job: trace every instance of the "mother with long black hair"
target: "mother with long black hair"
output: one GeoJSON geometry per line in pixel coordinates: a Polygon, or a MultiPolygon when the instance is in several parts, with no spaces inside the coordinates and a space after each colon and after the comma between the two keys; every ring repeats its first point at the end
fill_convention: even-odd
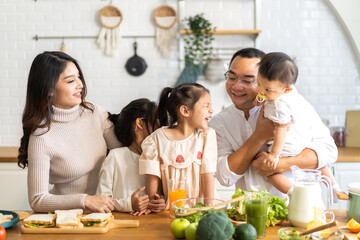
{"type": "Polygon", "coordinates": [[[26,102],[22,118],[23,134],[19,150],[18,165],[23,168],[28,167],[28,195],[31,208],[37,212],[46,212],[58,209],[69,209],[78,208],[87,209],[94,212],[111,212],[114,208],[114,199],[107,196],[94,195],[99,179],[99,171],[109,149],[120,147],[120,143],[116,139],[113,128],[113,124],[109,121],[107,112],[99,106],[85,101],[87,91],[84,77],[80,67],[76,60],[63,52],[44,52],[35,57],[31,67],[28,79],[26,102]],[[54,184],[50,191],[49,184],[54,184]]]}

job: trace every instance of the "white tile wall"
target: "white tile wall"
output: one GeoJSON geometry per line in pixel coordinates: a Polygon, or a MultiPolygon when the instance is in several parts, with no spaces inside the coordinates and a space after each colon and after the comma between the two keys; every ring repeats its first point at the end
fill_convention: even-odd
{"type": "MultiPolygon", "coordinates": [[[[360,109],[360,89],[359,70],[353,51],[343,30],[324,0],[263,0],[262,5],[262,32],[259,37],[258,44],[265,51],[283,51],[297,58],[300,73],[297,85],[300,91],[314,106],[322,118],[330,120],[331,125],[344,124],[346,109],[360,109]]],[[[33,58],[39,53],[46,50],[59,50],[62,39],[35,41],[31,39],[37,34],[41,36],[86,36],[98,34],[100,26],[97,20],[99,12],[110,1],[92,0],[64,0],[60,1],[38,0],[0,0],[0,146],[17,146],[21,135],[21,115],[25,101],[27,75],[33,58]]],[[[156,100],[161,89],[174,84],[180,72],[178,45],[174,45],[170,58],[162,58],[154,46],[154,39],[138,39],[138,54],[146,60],[148,68],[144,75],[135,78],[127,74],[124,68],[126,60],[133,55],[132,47],[133,39],[123,38],[120,46],[114,57],[106,57],[95,43],[95,39],[65,39],[66,51],[79,61],[85,75],[88,86],[88,100],[101,105],[111,112],[119,112],[124,105],[135,98],[144,97],[156,100]]],[[[252,0],[186,0],[183,16],[193,15],[202,12],[219,29],[254,29],[254,8],[252,0]]],[[[167,3],[177,9],[178,4],[177,0],[137,0],[129,1],[113,0],[113,4],[121,10],[124,18],[120,26],[122,35],[153,35],[155,30],[151,14],[157,6],[167,3]]],[[[254,45],[250,36],[216,36],[215,46],[237,49],[254,45]]]]}

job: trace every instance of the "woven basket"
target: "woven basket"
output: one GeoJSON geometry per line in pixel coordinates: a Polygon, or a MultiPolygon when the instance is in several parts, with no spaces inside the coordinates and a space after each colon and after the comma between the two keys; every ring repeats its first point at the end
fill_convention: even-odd
{"type": "Polygon", "coordinates": [[[99,20],[102,26],[112,29],[118,27],[120,24],[122,20],[122,14],[120,10],[114,6],[113,5],[109,5],[104,7],[100,10],[99,19],[99,20]],[[103,21],[103,17],[120,17],[120,19],[118,23],[116,25],[112,26],[108,25],[103,21]]]}
{"type": "Polygon", "coordinates": [[[168,5],[162,5],[155,9],[153,17],[155,22],[156,26],[160,28],[167,29],[171,28],[177,21],[177,13],[174,8],[168,5]],[[156,18],[158,17],[174,17],[174,20],[170,25],[164,26],[159,23],[156,18]]]}

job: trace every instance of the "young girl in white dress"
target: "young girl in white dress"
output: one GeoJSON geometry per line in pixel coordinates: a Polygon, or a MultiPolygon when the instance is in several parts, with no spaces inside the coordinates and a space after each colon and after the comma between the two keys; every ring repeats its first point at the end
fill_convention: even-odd
{"type": "Polygon", "coordinates": [[[168,184],[170,179],[179,180],[185,180],[185,188],[187,197],[196,197],[213,198],[214,194],[214,173],[216,172],[217,156],[217,150],[216,135],[214,130],[208,127],[208,123],[213,113],[209,91],[200,84],[192,83],[186,83],[173,88],[168,87],[163,89],[161,93],[158,108],[158,115],[160,122],[160,127],[144,140],[142,144],[143,153],[140,157],[139,164],[139,168],[140,174],[147,174],[147,192],[151,200],[154,196],[158,189],[162,188],[166,199],[168,199],[168,184]]]}
{"type": "Polygon", "coordinates": [[[111,150],[105,160],[100,171],[100,179],[97,191],[99,195],[111,196],[115,198],[115,210],[122,212],[130,212],[134,215],[139,215],[146,214],[152,211],[155,212],[162,211],[165,207],[165,200],[158,195],[150,203],[148,195],[144,194],[146,182],[146,177],[139,174],[139,158],[142,151],[141,144],[146,137],[154,131],[158,124],[156,117],[156,104],[145,98],[141,98],[133,101],[123,108],[120,114],[110,114],[109,119],[115,124],[115,132],[117,139],[122,143],[123,147],[111,150]]]}

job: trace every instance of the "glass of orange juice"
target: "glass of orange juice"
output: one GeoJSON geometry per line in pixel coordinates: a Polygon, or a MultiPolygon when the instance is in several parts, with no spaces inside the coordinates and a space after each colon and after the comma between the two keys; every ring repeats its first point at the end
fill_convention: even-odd
{"type": "MultiPolygon", "coordinates": [[[[180,199],[184,199],[186,198],[185,181],[185,180],[170,179],[169,182],[168,186],[169,192],[168,190],[169,196],[169,205],[170,217],[174,217],[174,214],[172,210],[171,203],[180,199]]],[[[181,205],[181,202],[178,202],[179,206],[181,205]]]]}

